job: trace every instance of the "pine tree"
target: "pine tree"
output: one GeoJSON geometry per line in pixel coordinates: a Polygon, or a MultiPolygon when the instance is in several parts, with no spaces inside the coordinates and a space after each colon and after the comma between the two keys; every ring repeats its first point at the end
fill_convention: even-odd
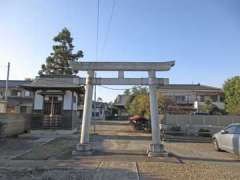
{"type": "Polygon", "coordinates": [[[83,58],[83,51],[79,50],[75,53],[73,53],[74,46],[73,45],[73,39],[69,30],[65,27],[61,32],[59,32],[57,36],[53,38],[53,41],[57,44],[53,45],[53,52],[46,59],[46,64],[42,64],[41,69],[39,72],[39,75],[72,75],[77,73],[79,71],[73,71],[69,65],[69,61],[77,62],[79,58],[83,58]]]}

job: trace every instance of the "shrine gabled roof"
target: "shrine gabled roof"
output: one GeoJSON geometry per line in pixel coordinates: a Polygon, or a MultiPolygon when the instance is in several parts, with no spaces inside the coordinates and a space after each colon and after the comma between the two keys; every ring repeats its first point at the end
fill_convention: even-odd
{"type": "Polygon", "coordinates": [[[24,84],[20,86],[26,89],[32,90],[45,89],[45,90],[49,89],[53,89],[70,90],[82,90],[84,89],[82,85],[81,87],[79,84],[78,78],[77,76],[73,76],[55,75],[50,75],[46,76],[43,76],[37,77],[29,84],[24,84]]]}

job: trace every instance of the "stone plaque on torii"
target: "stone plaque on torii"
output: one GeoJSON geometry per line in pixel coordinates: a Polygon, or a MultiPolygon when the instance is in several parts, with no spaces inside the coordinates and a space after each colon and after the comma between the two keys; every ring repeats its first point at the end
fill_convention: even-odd
{"type": "Polygon", "coordinates": [[[91,154],[92,150],[92,146],[89,141],[89,131],[91,123],[92,105],[93,85],[149,85],[150,107],[151,118],[152,136],[152,142],[149,147],[148,152],[148,156],[155,156],[162,155],[165,153],[163,145],[160,139],[160,133],[158,112],[158,108],[156,86],[161,84],[163,85],[168,83],[168,79],[160,78],[156,78],[156,71],[168,71],[175,65],[175,61],[170,61],[168,62],[71,62],[70,65],[74,70],[83,71],[87,71],[87,75],[86,78],[80,78],[80,84],[85,84],[85,91],[84,106],[82,123],[80,141],[77,145],[76,150],[73,154],[77,154],[82,155],[87,154],[91,154]],[[94,71],[118,71],[118,78],[94,78],[94,71]],[[143,71],[148,72],[148,78],[124,78],[124,71],[143,71]]]}

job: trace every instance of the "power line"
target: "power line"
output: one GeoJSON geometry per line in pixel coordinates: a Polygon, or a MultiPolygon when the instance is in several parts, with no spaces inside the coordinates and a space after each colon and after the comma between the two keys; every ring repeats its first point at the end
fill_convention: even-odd
{"type": "Polygon", "coordinates": [[[96,60],[98,60],[98,46],[99,42],[98,44],[99,38],[99,23],[100,9],[100,0],[98,0],[97,7],[97,24],[96,39],[96,60]]]}
{"type": "Polygon", "coordinates": [[[99,86],[106,89],[115,90],[128,90],[132,88],[111,88],[106,86],[100,85],[99,86]]]}
{"type": "Polygon", "coordinates": [[[113,0],[112,9],[111,10],[110,17],[108,22],[107,29],[104,40],[103,44],[102,53],[103,55],[104,53],[104,51],[108,40],[111,29],[112,20],[113,20],[114,11],[116,4],[116,0],[113,0]]]}
{"type": "MultiPolygon", "coordinates": [[[[98,47],[99,41],[98,43],[99,39],[99,24],[100,8],[100,0],[98,0],[97,5],[97,26],[96,30],[97,28],[96,37],[96,61],[98,61],[98,47]]],[[[94,87],[94,99],[95,103],[93,107],[94,109],[94,116],[97,114],[95,114],[96,112],[96,98],[97,94],[96,89],[97,91],[96,86],[95,84],[94,87]]],[[[94,126],[93,124],[94,130],[93,130],[95,134],[96,129],[96,125],[94,120],[94,126]]],[[[97,76],[96,70],[94,73],[94,78],[98,77],[97,76]]]]}

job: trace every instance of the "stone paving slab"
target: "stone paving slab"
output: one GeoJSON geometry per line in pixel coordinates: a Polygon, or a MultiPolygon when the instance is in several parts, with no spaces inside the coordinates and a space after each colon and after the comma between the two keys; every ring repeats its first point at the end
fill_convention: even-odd
{"type": "Polygon", "coordinates": [[[96,172],[96,177],[95,175],[94,180],[104,180],[108,179],[121,180],[139,180],[138,170],[137,169],[136,164],[135,162],[131,162],[125,163],[127,162],[111,161],[103,161],[99,167],[96,172]]]}
{"type": "Polygon", "coordinates": [[[11,175],[13,179],[15,178],[28,180],[33,178],[33,176],[38,176],[39,179],[43,178],[47,178],[51,179],[56,180],[63,177],[68,178],[71,176],[75,176],[77,180],[80,176],[82,179],[97,180],[104,180],[108,179],[121,180],[139,180],[138,171],[136,167],[136,163],[134,162],[105,161],[89,160],[81,160],[77,161],[71,160],[73,161],[21,161],[1,162],[0,173],[0,180],[2,176],[5,178],[11,175]],[[60,178],[59,174],[62,176],[60,178]],[[57,173],[58,175],[54,174],[57,173]]]}
{"type": "Polygon", "coordinates": [[[0,168],[19,169],[63,169],[78,169],[87,170],[91,169],[92,170],[97,169],[101,161],[95,159],[95,160],[80,159],[80,160],[37,160],[19,160],[3,161],[5,160],[0,161],[0,168]]]}

